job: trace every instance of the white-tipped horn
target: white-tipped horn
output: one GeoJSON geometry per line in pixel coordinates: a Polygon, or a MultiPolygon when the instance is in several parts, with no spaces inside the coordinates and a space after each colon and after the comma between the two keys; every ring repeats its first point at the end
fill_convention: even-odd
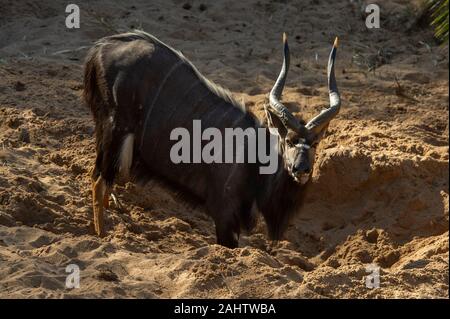
{"type": "Polygon", "coordinates": [[[284,46],[283,55],[283,64],[279,75],[269,95],[269,106],[270,110],[283,124],[287,129],[292,129],[298,131],[301,129],[301,124],[292,114],[280,101],[281,96],[284,88],[289,67],[290,60],[290,56],[286,33],[283,33],[283,42],[284,46]]]}
{"type": "Polygon", "coordinates": [[[337,48],[338,46],[338,39],[336,36],[329,58],[327,71],[329,94],[330,106],[308,122],[306,128],[315,135],[319,134],[339,112],[341,103],[340,97],[335,77],[335,72],[334,68],[337,48]]]}

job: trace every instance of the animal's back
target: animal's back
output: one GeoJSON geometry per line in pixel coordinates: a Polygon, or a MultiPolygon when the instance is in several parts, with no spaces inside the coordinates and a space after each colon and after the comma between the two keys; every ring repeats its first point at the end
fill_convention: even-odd
{"type": "MultiPolygon", "coordinates": [[[[100,40],[88,55],[88,60],[96,57],[100,64],[96,71],[98,78],[104,78],[107,89],[103,92],[98,92],[102,100],[111,107],[104,117],[109,117],[125,130],[135,133],[134,152],[151,171],[190,189],[196,195],[205,199],[208,191],[208,183],[213,177],[211,171],[220,169],[224,175],[230,174],[231,164],[174,164],[170,157],[170,150],[176,141],[170,141],[170,134],[174,128],[186,128],[193,137],[193,120],[201,120],[202,129],[210,127],[218,128],[224,137],[225,127],[238,127],[245,128],[258,126],[257,120],[252,116],[225,90],[215,85],[208,80],[180,53],[147,33],[138,31],[104,38],[100,40]],[[129,123],[137,123],[137,127],[130,127],[129,123]]],[[[190,146],[192,160],[192,142],[190,146]]],[[[223,180],[227,180],[227,176],[223,176],[223,180]]]]}

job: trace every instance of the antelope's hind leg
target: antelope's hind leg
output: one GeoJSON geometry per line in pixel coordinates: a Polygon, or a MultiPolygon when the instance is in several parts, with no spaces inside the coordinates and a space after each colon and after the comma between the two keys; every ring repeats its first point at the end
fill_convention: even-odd
{"type": "Polygon", "coordinates": [[[105,235],[104,226],[104,214],[105,204],[105,198],[107,202],[109,196],[107,187],[106,182],[103,177],[99,175],[96,181],[92,185],[93,208],[94,222],[95,231],[98,236],[102,237],[105,235]]]}
{"type": "Polygon", "coordinates": [[[103,152],[100,148],[97,153],[97,156],[94,167],[91,169],[90,174],[92,182],[92,191],[93,207],[94,223],[95,233],[99,236],[104,236],[104,224],[103,220],[104,218],[103,214],[104,210],[109,208],[109,202],[110,188],[106,186],[106,182],[101,175],[101,165],[103,158],[103,152]]]}
{"type": "Polygon", "coordinates": [[[103,207],[106,209],[110,208],[109,207],[109,198],[111,193],[108,188],[106,188],[103,198],[103,207]]]}
{"type": "MultiPolygon", "coordinates": [[[[122,209],[122,206],[117,198],[117,197],[112,190],[112,188],[107,188],[107,190],[105,193],[103,201],[103,205],[106,210],[110,207],[109,200],[110,196],[113,200],[113,201],[117,208],[122,209]]],[[[91,169],[90,173],[92,182],[92,188],[93,188],[95,183],[100,175],[96,172],[98,172],[96,165],[91,169]]]]}
{"type": "Polygon", "coordinates": [[[97,235],[101,237],[105,236],[104,221],[104,210],[109,208],[109,198],[111,194],[112,187],[117,174],[122,175],[129,176],[130,168],[132,164],[132,160],[134,140],[134,135],[132,134],[119,135],[118,132],[113,131],[111,141],[121,141],[121,143],[110,143],[106,149],[100,154],[101,158],[96,163],[96,167],[100,167],[101,169],[94,169],[92,194],[93,198],[94,224],[97,235]],[[94,172],[100,172],[97,174],[94,172]]]}

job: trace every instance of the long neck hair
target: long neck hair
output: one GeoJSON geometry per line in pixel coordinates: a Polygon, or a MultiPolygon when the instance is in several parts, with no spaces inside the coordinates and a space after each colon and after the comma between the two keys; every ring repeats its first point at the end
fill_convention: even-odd
{"type": "Polygon", "coordinates": [[[279,240],[288,227],[289,222],[294,214],[302,204],[307,184],[303,185],[298,184],[289,173],[286,167],[284,159],[284,148],[279,146],[278,161],[278,170],[273,174],[263,175],[259,175],[259,183],[257,193],[257,205],[266,222],[269,236],[271,240],[279,240]]]}

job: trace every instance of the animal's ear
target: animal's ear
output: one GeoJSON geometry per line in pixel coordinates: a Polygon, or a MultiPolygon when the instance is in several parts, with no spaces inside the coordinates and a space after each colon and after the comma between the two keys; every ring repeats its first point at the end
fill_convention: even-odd
{"type": "Polygon", "coordinates": [[[269,110],[271,109],[266,107],[265,110],[266,115],[267,125],[270,128],[276,128],[278,131],[279,136],[283,139],[286,137],[287,131],[286,127],[276,115],[269,110]]]}

